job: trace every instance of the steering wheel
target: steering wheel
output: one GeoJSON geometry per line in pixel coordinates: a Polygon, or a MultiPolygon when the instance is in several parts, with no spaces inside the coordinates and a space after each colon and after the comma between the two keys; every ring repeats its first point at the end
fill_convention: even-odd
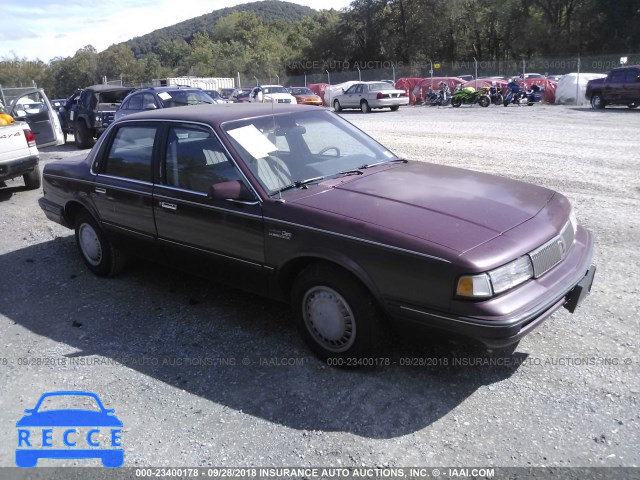
{"type": "Polygon", "coordinates": [[[320,151],[319,150],[318,155],[322,155],[328,151],[333,150],[335,150],[336,154],[336,157],[340,157],[340,150],[338,147],[334,146],[327,146],[320,151]]]}

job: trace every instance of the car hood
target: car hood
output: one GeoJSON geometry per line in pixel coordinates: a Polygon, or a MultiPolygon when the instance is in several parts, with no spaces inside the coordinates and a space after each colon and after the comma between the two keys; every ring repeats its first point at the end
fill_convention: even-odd
{"type": "Polygon", "coordinates": [[[496,237],[535,216],[550,200],[555,193],[551,190],[518,181],[472,171],[420,162],[411,162],[397,167],[375,167],[383,170],[337,184],[331,188],[293,201],[298,204],[350,218],[440,245],[452,250],[463,253],[496,237]]]}
{"type": "Polygon", "coordinates": [[[78,427],[89,426],[103,426],[110,427],[115,426],[120,427],[124,424],[114,415],[110,415],[101,412],[85,410],[51,410],[23,416],[17,423],[16,426],[46,426],[50,427],[63,426],[74,426],[78,427]]]}
{"type": "Polygon", "coordinates": [[[295,98],[299,100],[306,101],[304,100],[321,101],[321,98],[317,95],[306,94],[302,94],[300,95],[294,95],[295,98]]]}

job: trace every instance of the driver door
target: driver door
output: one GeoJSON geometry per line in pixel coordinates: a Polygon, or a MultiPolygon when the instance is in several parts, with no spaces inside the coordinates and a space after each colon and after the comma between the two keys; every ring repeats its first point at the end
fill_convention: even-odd
{"type": "Polygon", "coordinates": [[[16,120],[27,122],[31,130],[35,137],[37,147],[41,148],[56,145],[60,145],[64,143],[64,139],[57,111],[54,110],[49,100],[42,89],[33,89],[24,93],[12,101],[10,107],[11,113],[16,120]]]}

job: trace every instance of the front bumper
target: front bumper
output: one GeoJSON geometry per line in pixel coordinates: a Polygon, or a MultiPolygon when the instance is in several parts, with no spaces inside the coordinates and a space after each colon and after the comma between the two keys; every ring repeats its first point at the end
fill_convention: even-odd
{"type": "Polygon", "coordinates": [[[29,156],[24,158],[4,162],[0,163],[0,181],[15,178],[31,171],[37,166],[39,160],[39,156],[29,156]]]}
{"type": "MultiPolygon", "coordinates": [[[[588,231],[582,230],[581,241],[575,245],[570,255],[559,265],[540,278],[548,288],[543,295],[539,296],[538,301],[530,301],[525,287],[520,291],[518,287],[494,299],[495,303],[518,303],[517,297],[527,298],[527,303],[508,313],[493,317],[485,312],[478,308],[477,315],[456,315],[449,312],[433,311],[423,307],[391,301],[387,305],[390,313],[394,320],[404,323],[410,323],[446,331],[455,334],[476,339],[490,347],[503,347],[517,342],[539,325],[558,309],[563,306],[572,313],[590,292],[597,266],[591,264],[593,252],[593,241],[588,231]]],[[[532,286],[540,291],[541,285],[532,286]]]]}

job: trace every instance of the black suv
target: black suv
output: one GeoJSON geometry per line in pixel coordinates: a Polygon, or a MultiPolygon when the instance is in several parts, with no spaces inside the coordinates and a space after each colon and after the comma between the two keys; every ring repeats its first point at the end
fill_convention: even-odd
{"type": "Polygon", "coordinates": [[[127,87],[104,85],[95,85],[78,90],[67,99],[66,106],[60,109],[62,127],[65,134],[70,133],[74,134],[76,146],[83,149],[91,147],[95,138],[99,137],[114,120],[115,114],[123,100],[134,88],[127,87]]]}

